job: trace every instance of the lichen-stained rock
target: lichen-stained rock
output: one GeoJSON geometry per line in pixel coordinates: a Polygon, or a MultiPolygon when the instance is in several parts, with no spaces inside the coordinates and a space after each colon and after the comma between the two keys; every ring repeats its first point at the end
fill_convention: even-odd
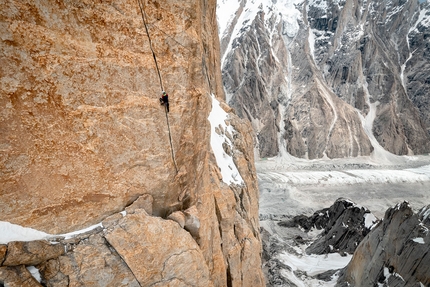
{"type": "Polygon", "coordinates": [[[381,224],[374,228],[372,232],[367,235],[357,248],[351,261],[338,281],[338,286],[373,286],[377,283],[384,284],[388,286],[429,286],[430,282],[430,255],[429,251],[430,243],[430,235],[428,222],[426,223],[430,213],[430,206],[428,206],[419,213],[414,213],[407,202],[403,202],[392,208],[388,209],[381,224]]]}
{"type": "Polygon", "coordinates": [[[112,246],[124,260],[142,286],[151,286],[154,284],[167,284],[175,280],[187,286],[212,286],[210,280],[209,271],[201,251],[199,247],[190,234],[173,221],[149,216],[143,211],[138,213],[128,215],[119,221],[117,227],[112,231],[106,234],[106,238],[112,246]]]}
{"type": "Polygon", "coordinates": [[[56,259],[49,260],[40,265],[39,269],[46,286],[54,287],[71,286],[131,286],[135,287],[139,286],[137,280],[118,254],[110,249],[105,240],[99,233],[79,242],[72,251],[56,259]]]}
{"type": "Polygon", "coordinates": [[[59,244],[52,244],[46,241],[40,240],[37,241],[33,241],[27,242],[17,241],[8,243],[7,253],[3,264],[5,266],[32,265],[36,265],[53,258],[57,258],[65,252],[63,245],[59,244]]]}
{"type": "Polygon", "coordinates": [[[0,282],[1,286],[14,287],[43,287],[31,274],[23,264],[19,266],[7,267],[0,267],[0,282]]]}

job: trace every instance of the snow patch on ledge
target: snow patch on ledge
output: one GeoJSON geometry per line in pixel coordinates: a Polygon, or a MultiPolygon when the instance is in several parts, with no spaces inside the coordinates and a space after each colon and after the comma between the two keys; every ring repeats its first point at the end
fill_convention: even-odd
{"type": "Polygon", "coordinates": [[[233,160],[232,156],[228,155],[223,148],[223,144],[227,144],[230,148],[231,151],[233,151],[233,145],[230,139],[226,135],[228,132],[232,137],[235,132],[233,128],[229,123],[227,126],[226,122],[228,119],[228,115],[221,107],[219,102],[212,93],[211,97],[212,99],[212,109],[209,115],[208,119],[211,125],[211,136],[210,143],[216,159],[217,164],[220,169],[222,176],[222,180],[227,184],[245,184],[238,170],[236,165],[233,160]],[[217,133],[217,128],[219,132],[220,130],[220,134],[217,133]]]}
{"type": "Polygon", "coordinates": [[[48,240],[52,238],[64,237],[65,239],[69,239],[75,237],[75,236],[92,230],[98,227],[103,227],[101,223],[88,227],[84,229],[64,234],[54,235],[50,234],[31,228],[25,227],[7,222],[3,221],[0,221],[0,244],[7,244],[13,241],[25,241],[44,240],[48,240]]]}
{"type": "Polygon", "coordinates": [[[24,241],[43,240],[48,239],[51,235],[44,232],[14,224],[4,221],[0,221],[0,244],[6,244],[13,241],[24,241]]]}
{"type": "Polygon", "coordinates": [[[418,238],[411,239],[415,242],[421,244],[425,244],[424,238],[420,237],[416,237],[418,238]]]}
{"type": "Polygon", "coordinates": [[[42,279],[41,276],[39,269],[38,269],[34,266],[28,266],[26,267],[27,269],[36,280],[37,280],[40,284],[42,279]]]}
{"type": "Polygon", "coordinates": [[[57,235],[53,235],[53,236],[58,237],[58,236],[63,237],[65,237],[65,239],[69,239],[74,237],[80,234],[88,232],[98,227],[103,227],[102,223],[101,223],[90,226],[84,229],[83,229],[76,231],[64,234],[57,235]]]}

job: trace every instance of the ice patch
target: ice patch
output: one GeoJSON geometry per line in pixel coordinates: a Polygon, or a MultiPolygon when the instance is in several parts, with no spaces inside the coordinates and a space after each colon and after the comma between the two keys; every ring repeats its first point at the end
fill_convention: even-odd
{"type": "Polygon", "coordinates": [[[371,230],[372,229],[375,227],[378,220],[372,213],[367,213],[365,214],[364,215],[365,223],[365,227],[371,230]]]}
{"type": "Polygon", "coordinates": [[[419,32],[418,30],[418,26],[421,25],[425,27],[429,27],[430,25],[430,17],[427,15],[428,11],[429,10],[424,9],[422,10],[421,10],[417,21],[415,22],[414,26],[411,27],[408,34],[412,32],[419,32]]]}
{"type": "Polygon", "coordinates": [[[395,272],[391,273],[390,273],[388,268],[386,267],[384,267],[384,270],[385,282],[388,283],[388,279],[392,276],[396,277],[400,279],[405,282],[404,278],[399,274],[395,272]]]}
{"type": "Polygon", "coordinates": [[[423,221],[427,220],[428,217],[429,219],[430,213],[430,208],[426,209],[424,209],[422,210],[420,216],[422,213],[422,219],[423,221]]]}
{"type": "Polygon", "coordinates": [[[97,228],[98,227],[103,227],[102,223],[101,223],[90,226],[84,229],[83,229],[76,231],[64,234],[57,235],[53,235],[53,236],[58,237],[58,236],[63,237],[65,237],[65,239],[69,239],[74,237],[80,234],[85,233],[97,228]]]}
{"type": "Polygon", "coordinates": [[[309,8],[310,6],[324,10],[327,10],[328,6],[326,1],[322,0],[310,0],[309,3],[309,8]]]}
{"type": "Polygon", "coordinates": [[[315,55],[315,32],[318,30],[313,29],[309,29],[309,33],[308,40],[309,43],[310,53],[314,63],[316,64],[315,55]]]}
{"type": "Polygon", "coordinates": [[[424,239],[425,238],[420,237],[418,238],[411,239],[415,242],[421,244],[425,244],[424,239]]]}
{"type": "Polygon", "coordinates": [[[41,281],[41,275],[39,269],[38,269],[34,266],[28,266],[26,267],[27,269],[36,280],[40,283],[41,281]]]}
{"type": "Polygon", "coordinates": [[[223,144],[227,144],[233,151],[233,145],[230,139],[226,135],[227,132],[231,135],[234,135],[235,131],[231,125],[227,125],[226,122],[228,118],[228,114],[222,109],[218,100],[212,94],[212,109],[208,118],[211,124],[211,146],[222,175],[222,180],[227,184],[243,184],[244,182],[238,170],[236,165],[233,160],[232,156],[228,155],[223,148],[223,144]],[[217,133],[217,128],[220,132],[220,134],[217,133]]]}

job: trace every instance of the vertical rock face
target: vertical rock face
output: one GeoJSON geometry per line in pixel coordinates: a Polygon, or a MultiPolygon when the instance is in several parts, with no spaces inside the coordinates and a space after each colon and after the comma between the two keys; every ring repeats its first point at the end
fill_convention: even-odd
{"type": "MultiPolygon", "coordinates": [[[[380,2],[355,0],[339,1],[241,1],[230,18],[220,15],[224,29],[220,31],[223,57],[223,80],[229,102],[237,111],[240,116],[250,119],[257,136],[257,146],[261,157],[272,156],[286,150],[292,155],[311,159],[324,157],[351,157],[370,154],[375,148],[380,146],[394,154],[423,153],[430,151],[428,101],[425,95],[429,87],[427,78],[429,66],[428,49],[429,4],[416,1],[384,1],[380,2]]],[[[232,5],[221,0],[219,13],[229,13],[222,7],[232,5]]]]}
{"type": "MultiPolygon", "coordinates": [[[[0,154],[0,220],[31,227],[50,233],[64,233],[100,222],[108,216],[124,209],[138,198],[144,198],[134,209],[143,208],[160,222],[151,232],[158,232],[161,239],[166,218],[176,211],[183,212],[189,219],[183,232],[171,232],[169,241],[194,243],[190,251],[180,257],[174,249],[167,250],[165,258],[170,258],[168,269],[155,268],[153,272],[165,273],[161,281],[180,273],[189,264],[188,272],[202,272],[195,279],[196,286],[264,286],[261,270],[258,212],[258,190],[253,159],[251,132],[247,124],[230,113],[229,120],[237,132],[233,136],[231,153],[244,181],[242,185],[228,185],[223,182],[210,145],[210,125],[207,119],[211,108],[210,93],[223,97],[220,71],[219,48],[214,1],[144,1],[147,25],[165,89],[170,97],[170,112],[167,119],[164,109],[158,102],[161,88],[137,1],[126,0],[98,3],[91,1],[20,1],[8,0],[0,3],[0,76],[0,154]]],[[[94,247],[78,247],[79,255],[72,253],[47,261],[51,272],[43,273],[60,285],[72,278],[81,278],[74,262],[89,264],[84,257],[101,249],[105,255],[114,251],[99,246],[111,241],[119,255],[111,255],[105,270],[133,270],[125,276],[134,284],[142,278],[129,263],[127,253],[144,251],[145,239],[137,245],[132,242],[116,240],[106,233],[102,242],[95,240],[94,247]],[[118,264],[120,256],[127,264],[118,264]]],[[[99,282],[120,282],[120,277],[111,279],[99,282]]],[[[181,286],[185,282],[174,281],[170,286],[181,286]]],[[[169,220],[168,225],[177,224],[169,220]]]]}
{"type": "Polygon", "coordinates": [[[389,286],[428,286],[430,283],[430,262],[429,243],[430,245],[429,221],[430,207],[423,208],[419,213],[414,213],[406,201],[387,211],[383,220],[372,232],[367,235],[357,248],[351,261],[345,270],[344,274],[339,280],[338,286],[373,286],[376,284],[386,284],[389,286]]]}

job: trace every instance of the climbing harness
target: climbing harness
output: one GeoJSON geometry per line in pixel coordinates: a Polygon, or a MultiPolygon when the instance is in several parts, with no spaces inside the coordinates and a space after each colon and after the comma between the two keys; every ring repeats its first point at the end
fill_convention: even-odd
{"type": "MultiPolygon", "coordinates": [[[[146,0],[137,0],[138,2],[142,18],[143,23],[145,28],[149,43],[150,49],[152,53],[155,64],[159,79],[161,90],[163,93],[164,89],[164,88],[160,71],[157,60],[156,55],[153,48],[151,39],[147,25],[146,18],[147,20],[147,16],[145,12],[144,1],[146,0]]],[[[179,172],[176,161],[173,146],[171,132],[168,114],[167,107],[167,105],[164,105],[165,109],[166,119],[168,128],[170,145],[171,149],[171,154],[174,165],[176,171],[176,175],[179,172]]]]}

